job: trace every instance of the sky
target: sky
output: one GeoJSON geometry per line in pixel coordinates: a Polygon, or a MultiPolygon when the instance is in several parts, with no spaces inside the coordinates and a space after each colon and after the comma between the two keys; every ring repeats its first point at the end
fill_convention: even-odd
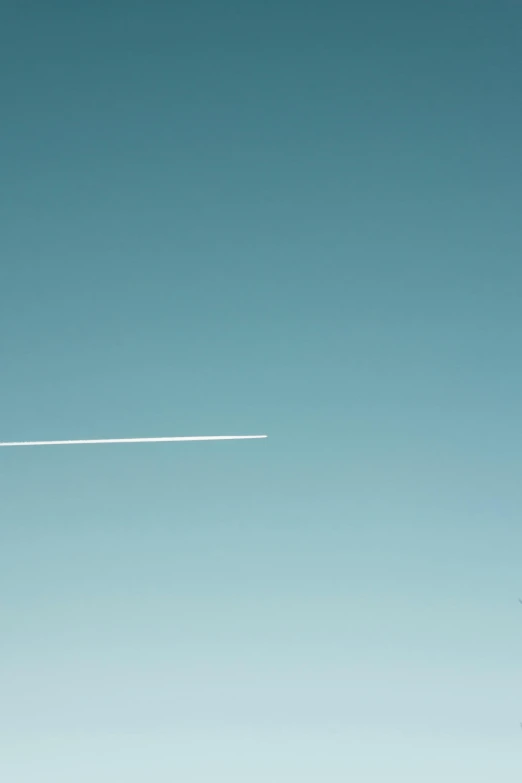
{"type": "Polygon", "coordinates": [[[0,778],[11,783],[207,783],[348,783],[519,782],[522,763],[522,654],[521,398],[522,7],[514,0],[468,0],[343,2],[107,0],[76,3],[3,0],[0,10],[1,177],[0,185],[0,441],[268,433],[266,440],[0,450],[0,778]]]}

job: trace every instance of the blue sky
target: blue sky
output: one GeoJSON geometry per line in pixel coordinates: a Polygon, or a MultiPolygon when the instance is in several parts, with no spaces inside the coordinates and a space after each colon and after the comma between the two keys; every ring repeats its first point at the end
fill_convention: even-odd
{"type": "Polygon", "coordinates": [[[14,783],[266,781],[513,782],[520,779],[521,672],[521,482],[521,151],[522,11],[515,2],[238,3],[94,2],[73,5],[56,1],[2,5],[0,64],[2,102],[0,276],[1,440],[53,439],[268,432],[268,441],[19,450],[0,453],[0,776],[14,783]]]}

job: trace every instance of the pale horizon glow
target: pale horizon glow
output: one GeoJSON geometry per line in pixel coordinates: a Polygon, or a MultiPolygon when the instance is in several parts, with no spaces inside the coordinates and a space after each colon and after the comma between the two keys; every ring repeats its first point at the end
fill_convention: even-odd
{"type": "Polygon", "coordinates": [[[155,443],[164,442],[197,441],[234,440],[245,439],[258,439],[267,438],[267,435],[221,435],[217,436],[184,436],[162,437],[134,438],[96,439],[70,440],[40,441],[16,442],[0,442],[0,447],[37,446],[70,445],[105,444],[132,443],[155,443]]]}

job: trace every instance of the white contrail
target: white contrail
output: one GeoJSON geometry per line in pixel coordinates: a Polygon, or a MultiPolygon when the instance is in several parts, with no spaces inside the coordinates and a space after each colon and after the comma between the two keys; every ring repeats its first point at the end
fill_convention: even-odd
{"type": "Polygon", "coordinates": [[[19,442],[0,442],[0,447],[37,446],[69,445],[104,444],[127,443],[151,443],[166,442],[189,441],[206,441],[267,438],[267,435],[222,435],[220,436],[194,436],[172,437],[129,438],[119,439],[100,439],[78,440],[39,441],[19,442]]]}

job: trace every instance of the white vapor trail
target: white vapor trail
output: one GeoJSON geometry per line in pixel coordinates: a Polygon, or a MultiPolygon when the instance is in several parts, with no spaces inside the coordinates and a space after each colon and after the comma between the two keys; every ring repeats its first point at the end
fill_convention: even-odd
{"type": "Polygon", "coordinates": [[[220,436],[194,436],[172,437],[129,438],[117,439],[100,439],[78,440],[39,441],[19,442],[0,442],[0,447],[37,446],[68,445],[104,444],[127,443],[150,443],[167,442],[190,441],[207,441],[224,440],[255,439],[266,438],[268,435],[222,435],[220,436]]]}

